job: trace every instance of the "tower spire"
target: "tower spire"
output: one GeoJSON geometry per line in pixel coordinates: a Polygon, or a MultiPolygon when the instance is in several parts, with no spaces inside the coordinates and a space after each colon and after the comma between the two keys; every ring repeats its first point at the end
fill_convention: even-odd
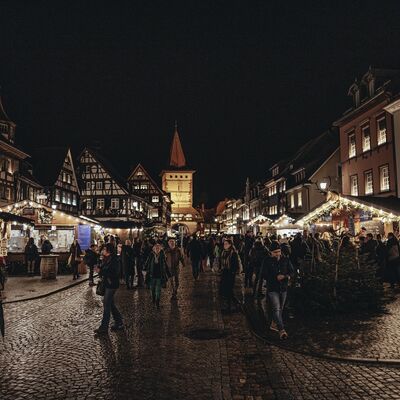
{"type": "Polygon", "coordinates": [[[181,168],[186,166],[186,161],[181,143],[177,127],[177,121],[175,121],[175,128],[173,140],[171,147],[170,154],[170,166],[181,168]]]}

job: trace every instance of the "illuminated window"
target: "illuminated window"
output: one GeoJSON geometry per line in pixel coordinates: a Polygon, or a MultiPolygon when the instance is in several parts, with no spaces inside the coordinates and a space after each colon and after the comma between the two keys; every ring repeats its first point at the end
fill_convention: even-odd
{"type": "Polygon", "coordinates": [[[378,145],[380,145],[386,143],[387,139],[386,122],[385,116],[377,121],[377,141],[378,145]]]}
{"type": "Polygon", "coordinates": [[[356,175],[354,175],[350,177],[351,195],[354,196],[358,196],[358,176],[356,175]]]}
{"type": "Polygon", "coordinates": [[[136,210],[138,209],[138,202],[136,201],[132,201],[131,205],[131,209],[136,210]]]}
{"type": "Polygon", "coordinates": [[[152,202],[154,203],[158,203],[159,201],[159,196],[152,196],[152,202]]]}
{"type": "Polygon", "coordinates": [[[103,183],[102,181],[98,181],[97,183],[96,181],[96,190],[102,190],[103,188],[103,183]]]}
{"type": "Polygon", "coordinates": [[[57,189],[55,191],[55,201],[60,202],[61,194],[60,196],[60,191],[61,190],[57,189]]]}
{"type": "Polygon", "coordinates": [[[290,207],[293,208],[295,207],[295,200],[293,192],[290,196],[290,207]]]}
{"type": "Polygon", "coordinates": [[[111,200],[111,204],[110,208],[113,209],[119,209],[120,201],[119,203],[119,198],[112,198],[111,200]]]}
{"type": "Polygon", "coordinates": [[[348,136],[349,152],[349,158],[355,157],[356,155],[356,143],[355,134],[353,133],[348,136]]]}
{"type": "Polygon", "coordinates": [[[369,125],[365,125],[367,126],[362,127],[362,146],[363,152],[369,151],[371,148],[370,132],[370,128],[369,125]]]}
{"type": "Polygon", "coordinates": [[[96,205],[97,209],[104,209],[104,200],[103,198],[99,198],[98,200],[97,198],[96,205]]]}
{"type": "Polygon", "coordinates": [[[373,194],[373,176],[372,171],[368,171],[366,172],[365,173],[365,195],[368,195],[373,194]]]}
{"type": "Polygon", "coordinates": [[[92,208],[92,201],[91,199],[87,199],[86,202],[86,208],[87,210],[91,210],[92,208]]]}
{"type": "Polygon", "coordinates": [[[89,181],[87,182],[86,183],[86,190],[89,191],[91,190],[91,182],[89,181]]]}
{"type": "Polygon", "coordinates": [[[146,184],[141,184],[140,187],[141,190],[147,190],[148,189],[148,185],[146,184]]]}
{"type": "Polygon", "coordinates": [[[302,207],[302,192],[298,192],[297,197],[297,203],[298,207],[302,207]]]}
{"type": "Polygon", "coordinates": [[[380,167],[380,191],[386,191],[390,190],[389,172],[389,168],[388,165],[383,165],[385,166],[380,167]]]}
{"type": "Polygon", "coordinates": [[[75,194],[73,194],[72,201],[72,205],[76,206],[77,204],[77,195],[75,194]]]}
{"type": "Polygon", "coordinates": [[[63,204],[67,203],[67,199],[66,192],[62,191],[62,203],[65,203],[63,204]]]}
{"type": "Polygon", "coordinates": [[[277,193],[277,188],[276,184],[274,185],[269,187],[269,196],[271,196],[277,193]]]}

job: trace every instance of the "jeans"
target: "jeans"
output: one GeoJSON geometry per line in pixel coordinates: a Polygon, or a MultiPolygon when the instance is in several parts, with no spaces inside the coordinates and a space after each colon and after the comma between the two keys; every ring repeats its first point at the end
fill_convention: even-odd
{"type": "Polygon", "coordinates": [[[287,295],[287,291],[285,291],[280,293],[278,292],[268,292],[268,296],[270,300],[272,311],[272,318],[273,320],[277,325],[279,331],[283,330],[284,328],[282,316],[283,311],[287,295]]]}
{"type": "Polygon", "coordinates": [[[78,261],[73,261],[72,264],[72,269],[74,279],[75,277],[79,277],[78,269],[79,263],[78,261]]]}
{"type": "Polygon", "coordinates": [[[191,262],[192,268],[192,272],[194,279],[197,279],[199,275],[200,269],[201,260],[196,259],[192,259],[191,262]]]}
{"type": "Polygon", "coordinates": [[[117,289],[113,289],[105,288],[105,294],[103,300],[104,309],[103,314],[103,318],[101,324],[100,329],[108,330],[110,319],[110,314],[112,314],[114,320],[116,325],[122,325],[122,317],[114,302],[114,296],[117,289]]]}
{"type": "Polygon", "coordinates": [[[154,279],[154,277],[151,281],[151,289],[153,301],[159,301],[161,296],[161,278],[157,279],[154,279]]]}
{"type": "Polygon", "coordinates": [[[30,260],[32,261],[27,261],[27,272],[28,274],[32,273],[32,275],[35,271],[35,260],[30,260]]]}
{"type": "Polygon", "coordinates": [[[171,284],[172,290],[174,295],[176,295],[179,287],[179,273],[174,274],[176,275],[171,276],[170,281],[171,279],[171,284]]]}

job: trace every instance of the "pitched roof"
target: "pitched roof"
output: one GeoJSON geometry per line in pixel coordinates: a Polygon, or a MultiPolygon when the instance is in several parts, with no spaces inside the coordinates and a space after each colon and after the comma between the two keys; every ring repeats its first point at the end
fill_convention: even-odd
{"type": "Polygon", "coordinates": [[[122,177],[112,163],[104,156],[97,150],[93,149],[94,148],[85,147],[81,154],[85,152],[83,151],[88,151],[95,158],[97,162],[99,162],[117,184],[124,190],[128,193],[127,188],[127,184],[126,180],[122,177]]]}
{"type": "Polygon", "coordinates": [[[69,150],[68,147],[57,147],[44,147],[33,149],[31,152],[31,160],[33,167],[33,171],[34,175],[43,186],[51,186],[55,184],[59,175],[65,159],[69,150]]]}
{"type": "Polygon", "coordinates": [[[175,126],[175,130],[173,140],[170,151],[170,166],[181,168],[185,167],[186,165],[186,161],[181,143],[179,135],[176,124],[175,126]]]}
{"type": "Polygon", "coordinates": [[[0,120],[4,121],[13,122],[8,116],[5,111],[2,102],[2,98],[0,94],[0,120]]]}
{"type": "Polygon", "coordinates": [[[143,166],[140,162],[133,170],[129,176],[127,180],[129,181],[134,175],[137,171],[137,170],[141,169],[150,181],[160,193],[162,195],[167,195],[167,193],[161,189],[151,176],[143,166]]]}

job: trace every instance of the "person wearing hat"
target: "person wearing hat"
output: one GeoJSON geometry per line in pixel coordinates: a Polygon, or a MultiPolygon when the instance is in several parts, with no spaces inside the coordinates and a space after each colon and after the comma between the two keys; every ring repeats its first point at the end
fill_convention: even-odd
{"type": "Polygon", "coordinates": [[[294,273],[293,267],[288,257],[283,257],[280,245],[277,241],[273,241],[269,249],[271,256],[265,257],[262,268],[262,279],[266,280],[268,296],[272,310],[272,320],[270,328],[271,330],[279,332],[280,339],[287,339],[288,337],[287,333],[284,328],[282,315],[286,300],[288,283],[294,273]]]}
{"type": "Polygon", "coordinates": [[[167,273],[169,272],[169,276],[171,279],[172,295],[171,299],[177,299],[177,293],[179,285],[179,281],[180,265],[185,266],[184,258],[180,249],[176,246],[176,242],[174,238],[168,238],[168,245],[165,251],[166,262],[168,270],[167,273]]]}

